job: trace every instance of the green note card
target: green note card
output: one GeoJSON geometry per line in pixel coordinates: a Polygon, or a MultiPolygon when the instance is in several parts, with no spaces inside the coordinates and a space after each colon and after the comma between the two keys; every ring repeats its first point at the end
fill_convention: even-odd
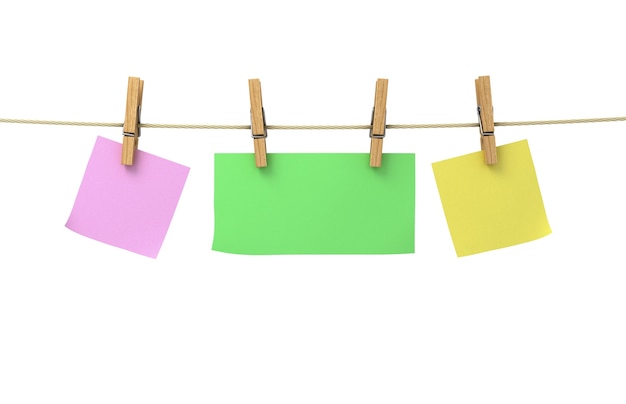
{"type": "Polygon", "coordinates": [[[369,167],[369,154],[316,153],[306,154],[268,154],[268,167],[256,168],[253,154],[215,154],[215,226],[213,250],[231,253],[264,255],[273,254],[397,254],[414,252],[415,192],[415,154],[384,154],[382,168],[369,167]]]}
{"type": "Polygon", "coordinates": [[[551,234],[527,140],[513,143],[497,147],[498,161],[497,165],[485,165],[482,151],[434,163],[432,165],[443,207],[457,256],[464,256],[515,245],[536,239],[551,234]]]}

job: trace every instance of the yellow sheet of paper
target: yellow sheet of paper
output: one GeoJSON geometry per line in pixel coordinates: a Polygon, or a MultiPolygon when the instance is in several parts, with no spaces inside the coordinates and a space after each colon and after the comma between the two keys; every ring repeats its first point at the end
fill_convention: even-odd
{"type": "Polygon", "coordinates": [[[551,230],[546,215],[527,140],[513,143],[497,147],[498,164],[489,166],[484,163],[482,151],[438,162],[432,164],[435,177],[448,225],[457,255],[460,257],[528,242],[550,234],[551,230]]]}

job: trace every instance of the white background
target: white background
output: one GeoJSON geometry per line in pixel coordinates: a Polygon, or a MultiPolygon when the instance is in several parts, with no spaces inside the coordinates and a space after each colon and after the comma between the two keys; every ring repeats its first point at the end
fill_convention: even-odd
{"type": "MultiPolygon", "coordinates": [[[[140,149],[191,167],[186,186],[158,259],[151,259],[80,236],[64,227],[97,135],[121,142],[122,128],[87,128],[0,124],[0,403],[622,403],[626,401],[626,261],[623,256],[626,200],[624,193],[626,122],[495,128],[498,145],[528,138],[553,234],[534,242],[463,258],[455,257],[430,163],[479,150],[478,129],[388,130],[384,152],[416,152],[416,254],[386,256],[242,256],[213,252],[213,153],[253,151],[249,131],[143,130],[140,149]]],[[[0,13],[0,118],[123,122],[128,75],[145,79],[142,121],[153,123],[249,124],[248,78],[260,78],[268,124],[369,124],[376,78],[389,78],[388,124],[476,122],[474,78],[490,74],[496,121],[626,116],[626,26],[617,1],[572,2],[538,1],[492,3],[487,1],[267,2],[82,2],[4,1],[0,13]]],[[[368,130],[356,131],[269,131],[268,152],[369,152],[368,130]]]]}

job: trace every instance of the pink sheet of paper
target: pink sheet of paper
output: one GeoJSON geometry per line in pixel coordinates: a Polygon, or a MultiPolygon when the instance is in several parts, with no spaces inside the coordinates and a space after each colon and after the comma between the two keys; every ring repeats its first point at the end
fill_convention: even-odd
{"type": "Polygon", "coordinates": [[[98,136],[66,227],[87,237],[149,257],[156,258],[161,247],[170,224],[189,172],[189,168],[142,151],[136,151],[134,166],[125,166],[121,164],[121,144],[98,136]]]}

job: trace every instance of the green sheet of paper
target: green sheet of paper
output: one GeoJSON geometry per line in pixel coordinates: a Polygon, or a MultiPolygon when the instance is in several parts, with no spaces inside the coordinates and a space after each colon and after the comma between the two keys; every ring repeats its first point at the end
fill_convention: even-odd
{"type": "Polygon", "coordinates": [[[432,164],[435,177],[448,225],[457,255],[460,257],[519,244],[551,234],[527,140],[513,143],[497,147],[498,164],[489,166],[484,163],[482,151],[438,162],[432,164]]]}
{"type": "Polygon", "coordinates": [[[393,254],[414,253],[415,190],[415,154],[384,154],[381,168],[370,168],[368,154],[268,154],[268,167],[256,168],[253,154],[215,154],[215,226],[213,250],[241,254],[393,254]]]}

